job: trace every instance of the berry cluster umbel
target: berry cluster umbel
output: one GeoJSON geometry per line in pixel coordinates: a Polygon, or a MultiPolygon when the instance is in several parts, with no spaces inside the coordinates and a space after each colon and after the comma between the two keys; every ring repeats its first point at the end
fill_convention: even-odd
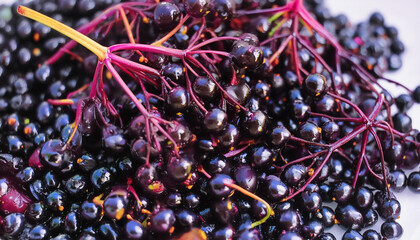
{"type": "MultiPolygon", "coordinates": [[[[65,54],[70,54],[73,58],[87,62],[86,53],[75,48],[77,42],[90,50],[98,58],[91,82],[68,94],[66,99],[50,99],[48,103],[57,106],[72,106],[76,111],[74,123],[66,128],[61,139],[53,139],[39,145],[31,156],[31,166],[60,171],[75,163],[90,174],[90,181],[95,193],[106,191],[82,204],[83,218],[89,222],[104,218],[118,223],[127,220],[125,236],[136,239],[133,234],[144,235],[145,228],[158,235],[186,234],[180,238],[196,237],[201,240],[208,234],[235,235],[238,239],[263,236],[284,239],[296,237],[314,238],[328,235],[319,230],[337,224],[354,230],[373,224],[378,217],[372,209],[373,193],[367,186],[380,190],[376,195],[379,215],[388,221],[382,227],[384,237],[401,235],[400,226],[394,221],[399,215],[399,204],[393,197],[389,189],[397,186],[391,176],[401,176],[393,170],[401,168],[414,168],[419,162],[419,133],[411,128],[411,119],[404,113],[420,95],[420,87],[413,92],[396,82],[382,77],[381,55],[374,44],[365,55],[362,50],[366,40],[362,37],[353,37],[355,45],[336,38],[339,29],[349,29],[341,17],[334,22],[337,33],[332,33],[311,14],[322,12],[314,1],[306,1],[313,12],[308,11],[303,0],[281,2],[278,7],[264,1],[257,3],[245,1],[237,6],[231,0],[186,0],[181,4],[166,2],[158,3],[151,1],[122,3],[112,6],[77,31],[55,20],[21,5],[17,13],[42,23],[72,39],[41,66],[56,65],[65,54]],[[101,150],[112,156],[127,153],[126,145],[130,145],[130,155],[137,163],[127,160],[117,167],[130,173],[114,184],[110,179],[115,177],[104,163],[96,163],[86,152],[93,150],[85,143],[101,135],[101,150]],[[198,205],[197,197],[216,199],[212,216],[205,207],[202,211],[176,211],[181,193],[192,210],[198,205]],[[382,86],[380,81],[388,81],[405,88],[408,93],[393,99],[382,86]],[[112,27],[124,29],[123,35],[115,41],[106,41],[112,27]],[[247,207],[248,197],[234,202],[233,189],[257,200],[247,207]],[[227,226],[219,231],[205,229],[215,218],[227,226]],[[336,212],[321,205],[329,200],[339,202],[336,212]],[[391,106],[395,104],[400,112],[392,116],[391,106]],[[156,201],[154,211],[146,204],[156,201]],[[280,231],[269,229],[278,224],[280,231]],[[199,215],[202,225],[194,220],[199,215]],[[246,213],[252,207],[252,217],[246,213]]],[[[86,181],[81,173],[66,180],[66,192],[59,189],[49,193],[46,201],[49,208],[56,212],[66,210],[66,194],[77,195],[86,181]]],[[[385,24],[375,15],[369,22],[374,26],[375,38],[393,42],[390,51],[401,53],[392,30],[381,31],[385,24]]],[[[6,211],[23,212],[30,202],[18,188],[11,187],[14,196],[23,198],[22,209],[6,201],[6,211]]],[[[348,230],[345,236],[350,237],[360,233],[348,230]]],[[[101,228],[114,230],[114,226],[103,224],[101,228]]],[[[410,185],[415,187],[416,179],[413,174],[410,185]]],[[[12,186],[12,180],[5,178],[6,185],[12,186]]]]}

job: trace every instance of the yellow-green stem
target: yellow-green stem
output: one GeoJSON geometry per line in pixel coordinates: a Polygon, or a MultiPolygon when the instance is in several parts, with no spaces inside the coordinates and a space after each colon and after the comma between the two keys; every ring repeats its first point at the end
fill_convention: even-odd
{"type": "Polygon", "coordinates": [[[21,15],[34,20],[43,24],[63,34],[77,42],[82,45],[88,49],[93,53],[98,56],[100,61],[104,60],[106,56],[107,48],[101,45],[90,38],[80,33],[74,29],[67,26],[49,17],[29,8],[22,6],[18,6],[17,12],[21,15]]]}
{"type": "Polygon", "coordinates": [[[264,223],[272,214],[273,212],[271,206],[264,200],[258,196],[237,185],[232,182],[234,181],[230,180],[225,180],[223,183],[228,187],[239,191],[243,194],[248,196],[262,203],[266,206],[267,210],[266,216],[265,216],[261,219],[251,224],[251,228],[253,228],[259,225],[264,223]]]}

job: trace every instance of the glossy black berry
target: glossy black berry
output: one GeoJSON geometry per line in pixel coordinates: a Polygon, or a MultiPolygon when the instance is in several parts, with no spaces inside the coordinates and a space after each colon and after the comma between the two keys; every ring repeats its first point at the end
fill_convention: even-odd
{"type": "Polygon", "coordinates": [[[368,189],[364,187],[359,187],[361,188],[357,188],[354,194],[354,198],[355,206],[359,208],[360,209],[366,209],[372,206],[373,200],[373,193],[368,189]]]}
{"type": "Polygon", "coordinates": [[[188,208],[193,209],[198,207],[200,203],[200,196],[198,194],[192,193],[188,193],[185,197],[183,202],[184,206],[188,208]]]}
{"type": "Polygon", "coordinates": [[[191,228],[197,225],[198,220],[198,216],[194,213],[192,211],[186,210],[182,209],[184,210],[177,211],[175,215],[176,215],[176,219],[177,223],[178,224],[183,227],[190,228],[191,228]]]}
{"type": "MultiPolygon", "coordinates": [[[[201,98],[209,100],[213,99],[217,92],[217,87],[213,80],[211,78],[203,76],[200,76],[199,78],[198,76],[193,84],[193,89],[196,94],[201,98]]],[[[194,0],[196,1],[198,0],[194,0]]]]}
{"type": "Polygon", "coordinates": [[[235,12],[235,8],[236,6],[234,1],[230,0],[213,0],[211,1],[210,2],[210,9],[211,13],[208,15],[212,15],[209,17],[215,18],[219,18],[223,21],[230,20],[235,12]]]}
{"type": "Polygon", "coordinates": [[[353,189],[351,185],[345,182],[341,182],[337,184],[336,184],[332,190],[332,194],[333,200],[339,203],[343,203],[348,201],[351,197],[353,192],[353,189]]]}
{"type": "Polygon", "coordinates": [[[101,213],[101,209],[99,206],[92,202],[85,201],[81,206],[80,213],[82,218],[86,221],[94,221],[98,219],[100,217],[101,213]]]}
{"type": "Polygon", "coordinates": [[[137,221],[133,220],[131,220],[127,222],[125,226],[125,236],[130,240],[135,240],[142,239],[145,234],[146,234],[144,229],[141,224],[137,221]]]}
{"type": "Polygon", "coordinates": [[[282,126],[278,126],[274,128],[268,133],[268,135],[270,139],[270,144],[275,147],[278,148],[282,147],[287,143],[290,138],[291,134],[289,130],[286,127],[282,126]]]}
{"type": "Polygon", "coordinates": [[[106,189],[110,186],[112,178],[112,175],[109,169],[102,167],[93,171],[90,178],[91,182],[95,189],[102,190],[106,189]]]}
{"type": "Polygon", "coordinates": [[[25,216],[27,220],[34,223],[44,221],[48,213],[45,205],[41,202],[35,202],[37,203],[33,203],[26,209],[25,216]]]}
{"type": "Polygon", "coordinates": [[[288,184],[292,186],[296,186],[297,185],[303,180],[306,175],[306,168],[302,165],[300,165],[296,164],[298,165],[293,165],[291,166],[287,169],[286,170],[284,174],[284,181],[288,184]]]}
{"type": "Polygon", "coordinates": [[[306,91],[308,92],[308,94],[314,97],[317,97],[324,93],[327,87],[327,83],[325,78],[323,75],[319,74],[310,74],[305,80],[304,82],[306,91]]]}
{"type": "Polygon", "coordinates": [[[292,115],[296,120],[301,122],[306,120],[308,117],[311,109],[309,105],[305,104],[303,101],[299,100],[295,100],[292,105],[292,115]]]}
{"type": "Polygon", "coordinates": [[[245,132],[249,135],[253,137],[261,136],[261,135],[265,133],[268,123],[268,119],[266,115],[261,111],[258,111],[250,113],[246,116],[242,125],[245,132]]]}
{"type": "Polygon", "coordinates": [[[100,237],[104,239],[111,240],[117,240],[120,234],[119,235],[118,227],[112,222],[103,222],[99,227],[97,232],[100,237]]]}
{"type": "Polygon", "coordinates": [[[407,114],[403,113],[397,113],[393,118],[394,126],[396,130],[401,132],[405,133],[412,129],[412,119],[407,114]]]}
{"type": "Polygon", "coordinates": [[[368,230],[363,233],[363,239],[366,240],[381,240],[382,238],[380,234],[376,231],[372,229],[370,229],[368,230]]]}
{"type": "Polygon", "coordinates": [[[240,131],[237,126],[236,126],[232,124],[227,124],[227,125],[224,130],[220,133],[218,137],[219,141],[219,145],[226,148],[230,148],[234,146],[238,141],[240,137],[240,131]]]}
{"type": "Polygon", "coordinates": [[[409,189],[413,192],[418,193],[420,192],[420,172],[412,172],[409,176],[408,178],[407,185],[409,189]]]}
{"type": "Polygon", "coordinates": [[[307,141],[319,141],[320,131],[318,127],[315,123],[310,122],[306,122],[300,126],[299,132],[299,136],[303,139],[307,141]]]}
{"type": "Polygon", "coordinates": [[[70,192],[70,195],[83,195],[83,194],[85,191],[86,185],[86,181],[84,177],[80,175],[74,175],[68,179],[65,185],[66,185],[66,189],[69,194],[70,192]]]}
{"type": "Polygon", "coordinates": [[[319,209],[319,210],[315,215],[316,219],[320,221],[323,225],[325,228],[329,228],[333,226],[336,223],[334,222],[335,218],[334,211],[330,207],[324,206],[319,209]]]}
{"type": "Polygon", "coordinates": [[[226,113],[223,110],[216,108],[214,109],[213,109],[206,114],[204,121],[204,127],[209,131],[213,132],[217,132],[223,130],[227,123],[228,118],[226,113]]]}
{"type": "Polygon", "coordinates": [[[379,219],[379,215],[378,215],[377,211],[376,211],[371,208],[369,208],[365,213],[363,220],[364,222],[364,227],[371,226],[375,224],[378,220],[379,219]]]}
{"type": "Polygon", "coordinates": [[[104,214],[108,217],[112,219],[117,219],[117,220],[121,219],[124,215],[127,202],[127,200],[125,196],[118,194],[110,194],[105,200],[103,204],[103,208],[104,214]]]}
{"type": "Polygon", "coordinates": [[[32,240],[44,240],[48,239],[49,233],[49,231],[47,227],[42,225],[36,225],[30,230],[29,235],[29,239],[32,240]]]}
{"type": "Polygon", "coordinates": [[[287,231],[289,232],[282,233],[279,237],[278,239],[281,240],[302,240],[304,239],[299,233],[291,231],[287,231]]]}
{"type": "Polygon", "coordinates": [[[395,192],[400,192],[404,190],[406,188],[407,184],[407,177],[403,171],[401,170],[397,170],[389,173],[389,180],[390,188],[395,192]]]}
{"type": "Polygon", "coordinates": [[[343,206],[338,206],[335,211],[336,218],[339,224],[346,228],[348,228],[357,229],[361,227],[363,223],[363,216],[361,212],[357,210],[354,206],[350,205],[345,205],[343,206]]]}
{"type": "Polygon", "coordinates": [[[267,167],[272,163],[276,161],[276,156],[274,152],[269,148],[265,145],[258,146],[258,145],[252,149],[250,154],[249,156],[249,160],[252,164],[254,166],[258,168],[263,168],[267,167]]]}
{"type": "Polygon", "coordinates": [[[254,192],[257,186],[257,176],[255,172],[251,167],[245,165],[238,167],[235,171],[235,183],[248,191],[253,192],[254,192]]]}
{"type": "Polygon", "coordinates": [[[226,227],[221,229],[216,229],[213,235],[213,239],[218,240],[228,239],[232,239],[234,235],[235,231],[235,229],[233,227],[229,226],[226,227]]]}
{"type": "Polygon", "coordinates": [[[405,112],[409,109],[410,109],[413,104],[413,100],[411,96],[407,94],[402,94],[395,98],[395,103],[397,107],[400,112],[405,112]]]}
{"type": "Polygon", "coordinates": [[[382,202],[378,204],[378,212],[380,216],[384,219],[389,220],[389,219],[393,220],[397,219],[400,215],[401,210],[401,206],[399,202],[395,199],[391,198],[393,199],[386,199],[382,202]]]}
{"type": "Polygon", "coordinates": [[[69,233],[73,233],[79,230],[80,226],[79,218],[78,214],[73,211],[71,211],[66,215],[64,223],[64,227],[65,231],[69,233]]]}
{"type": "Polygon", "coordinates": [[[167,164],[167,169],[169,177],[176,181],[184,181],[192,171],[192,161],[189,159],[185,157],[177,158],[179,157],[173,157],[175,158],[171,158],[167,164]]]}
{"type": "Polygon", "coordinates": [[[171,90],[168,94],[167,101],[168,108],[175,112],[180,112],[185,111],[189,104],[189,96],[186,90],[182,87],[176,87],[171,90]]]}
{"type": "Polygon", "coordinates": [[[322,139],[327,142],[330,143],[336,141],[336,140],[338,137],[340,132],[340,128],[338,124],[332,121],[328,121],[324,123],[321,128],[322,128],[322,139]]]}
{"type": "Polygon", "coordinates": [[[391,220],[384,222],[381,226],[381,232],[382,236],[388,239],[400,239],[400,238],[403,234],[403,230],[402,226],[398,223],[392,220],[391,220]]]}
{"type": "Polygon", "coordinates": [[[301,193],[301,198],[302,210],[310,212],[316,212],[320,208],[322,204],[322,200],[320,195],[318,194],[320,193],[314,192],[305,191],[301,193]]]}
{"type": "Polygon", "coordinates": [[[53,139],[46,142],[43,146],[40,152],[40,159],[42,164],[50,167],[55,170],[57,170],[61,169],[67,164],[71,161],[72,155],[70,151],[66,149],[66,144],[62,141],[57,139],[53,139]]]}
{"type": "Polygon", "coordinates": [[[208,14],[209,4],[209,0],[185,0],[184,3],[184,7],[186,12],[190,15],[196,18],[199,18],[204,16],[208,14]]]}
{"type": "Polygon", "coordinates": [[[164,233],[169,231],[175,223],[176,219],[175,215],[173,211],[169,209],[163,209],[153,214],[150,218],[150,224],[151,222],[150,229],[153,231],[159,233],[164,233]]]}
{"type": "Polygon", "coordinates": [[[181,13],[179,9],[175,4],[167,2],[163,2],[159,4],[158,4],[153,13],[155,22],[157,26],[163,30],[170,30],[176,26],[179,22],[181,17],[181,13]]]}
{"type": "Polygon", "coordinates": [[[343,236],[342,240],[364,240],[363,236],[357,231],[355,230],[350,230],[352,229],[348,230],[347,230],[343,236]]]}
{"type": "Polygon", "coordinates": [[[413,100],[417,103],[419,103],[420,101],[420,86],[417,86],[414,90],[412,94],[413,100]]]}
{"type": "Polygon", "coordinates": [[[335,236],[331,233],[325,233],[321,234],[318,238],[320,240],[336,240],[335,236]]]}
{"type": "Polygon", "coordinates": [[[241,68],[255,68],[261,65],[263,61],[263,53],[261,49],[257,47],[251,45],[247,42],[243,41],[237,41],[234,45],[230,54],[231,61],[237,66],[241,68]]]}
{"type": "Polygon", "coordinates": [[[297,229],[301,224],[301,221],[299,216],[297,212],[293,210],[287,210],[276,215],[278,227],[282,230],[289,231],[297,229]]]}
{"type": "Polygon", "coordinates": [[[226,183],[224,182],[231,181],[233,180],[227,175],[221,174],[217,174],[210,180],[209,185],[211,191],[215,197],[220,198],[226,197],[230,194],[232,190],[224,184],[226,183]]]}
{"type": "Polygon", "coordinates": [[[322,234],[324,230],[324,227],[322,223],[317,220],[310,220],[309,222],[303,225],[301,229],[302,233],[301,233],[303,237],[308,238],[306,239],[316,238],[322,234]]]}
{"type": "Polygon", "coordinates": [[[22,231],[25,226],[25,217],[23,214],[19,213],[11,213],[6,216],[3,220],[2,227],[2,232],[3,232],[8,236],[13,237],[18,235],[22,231]]]}
{"type": "Polygon", "coordinates": [[[46,199],[46,204],[50,210],[51,209],[53,211],[58,211],[62,212],[66,207],[67,203],[67,196],[63,191],[59,190],[55,190],[48,195],[46,199]]]}
{"type": "Polygon", "coordinates": [[[287,185],[281,181],[279,177],[272,175],[270,175],[266,177],[265,183],[261,185],[261,188],[264,189],[265,193],[269,199],[269,200],[274,201],[279,201],[283,199],[288,195],[289,191],[289,189],[287,185]]]}

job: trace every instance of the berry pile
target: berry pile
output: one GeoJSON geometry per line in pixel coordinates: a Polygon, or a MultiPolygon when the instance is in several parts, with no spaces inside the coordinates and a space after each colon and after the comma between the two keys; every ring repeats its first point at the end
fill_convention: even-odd
{"type": "Polygon", "coordinates": [[[114,0],[42,0],[26,2],[24,6],[0,6],[0,239],[198,239],[230,239],[329,240],[338,238],[327,231],[336,224],[346,229],[343,240],[399,239],[404,232],[398,221],[401,207],[393,192],[401,192],[407,187],[414,192],[420,192],[420,172],[415,171],[407,177],[404,170],[417,168],[420,161],[420,132],[411,126],[412,120],[405,112],[416,102],[420,102],[420,86],[413,91],[396,81],[384,78],[381,74],[400,68],[404,47],[395,28],[385,25],[382,14],[374,13],[367,22],[352,26],[344,15],[331,16],[320,0],[246,0],[120,1],[114,0]],[[380,84],[385,81],[405,89],[407,93],[394,97],[380,84]],[[380,233],[370,229],[380,217],[383,221],[380,233]]]}

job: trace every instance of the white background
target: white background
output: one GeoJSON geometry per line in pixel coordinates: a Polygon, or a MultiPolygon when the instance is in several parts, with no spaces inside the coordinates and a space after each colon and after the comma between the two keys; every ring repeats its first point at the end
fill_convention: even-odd
{"type": "MultiPolygon", "coordinates": [[[[379,11],[385,16],[386,24],[398,27],[400,39],[405,43],[406,51],[403,56],[403,68],[396,73],[388,74],[387,76],[403,83],[407,86],[413,89],[420,84],[420,4],[420,0],[324,0],[334,15],[341,13],[346,14],[353,23],[367,20],[370,14],[374,11],[379,11]]],[[[420,196],[410,192],[407,190],[402,193],[397,195],[402,207],[401,217],[398,221],[404,228],[403,240],[420,240],[420,196]]],[[[410,111],[410,115],[413,120],[413,127],[420,129],[420,107],[418,103],[410,111]]],[[[389,87],[391,93],[397,94],[404,92],[391,85],[389,87]]],[[[341,240],[342,231],[336,227],[332,231],[337,234],[337,240],[341,240]]],[[[13,1],[7,0],[0,0],[0,3],[8,3],[13,1]]],[[[379,226],[374,227],[379,231],[379,226]]]]}
{"type": "MultiPolygon", "coordinates": [[[[377,11],[381,12],[385,17],[386,24],[395,26],[398,29],[400,38],[405,45],[406,50],[403,56],[403,68],[395,73],[385,75],[400,82],[413,89],[420,84],[420,18],[419,14],[420,10],[420,0],[325,0],[325,3],[334,15],[341,13],[346,14],[353,23],[357,23],[361,21],[366,21],[372,12],[377,11]]],[[[401,218],[397,221],[404,227],[404,236],[400,239],[409,240],[420,240],[420,194],[414,194],[407,189],[402,193],[396,195],[402,206],[401,218]]],[[[420,104],[416,104],[409,113],[413,120],[413,127],[420,129],[420,104]]],[[[389,88],[391,93],[402,93],[402,90],[390,85],[389,88]]],[[[337,237],[338,240],[342,237],[337,237]]]]}

